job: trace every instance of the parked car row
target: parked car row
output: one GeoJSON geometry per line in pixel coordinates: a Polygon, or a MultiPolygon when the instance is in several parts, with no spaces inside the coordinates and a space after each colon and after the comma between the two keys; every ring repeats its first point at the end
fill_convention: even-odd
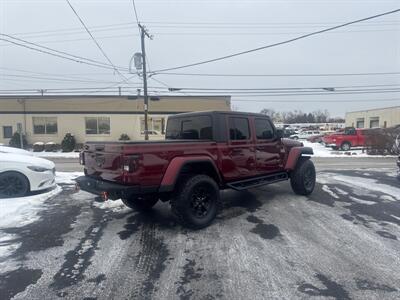
{"type": "Polygon", "coordinates": [[[33,192],[49,189],[55,186],[55,164],[48,160],[35,157],[28,151],[5,146],[0,146],[0,198],[10,198],[21,197],[33,192]]]}

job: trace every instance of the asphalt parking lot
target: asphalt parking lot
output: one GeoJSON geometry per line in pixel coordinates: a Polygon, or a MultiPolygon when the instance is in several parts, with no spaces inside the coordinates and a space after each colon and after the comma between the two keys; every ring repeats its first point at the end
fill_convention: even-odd
{"type": "Polygon", "coordinates": [[[288,182],[262,187],[245,192],[223,191],[224,209],[212,226],[200,231],[187,230],[178,225],[171,214],[167,203],[158,203],[150,213],[138,213],[123,206],[121,202],[97,203],[89,193],[75,191],[72,184],[62,184],[63,191],[45,202],[36,221],[25,226],[0,229],[0,235],[13,236],[12,242],[0,238],[0,243],[13,243],[18,246],[10,255],[0,261],[0,299],[155,299],[307,299],[311,298],[346,299],[400,299],[400,183],[395,179],[395,168],[338,170],[329,166],[318,172],[318,182],[315,192],[309,197],[297,196],[292,193],[288,182]]]}

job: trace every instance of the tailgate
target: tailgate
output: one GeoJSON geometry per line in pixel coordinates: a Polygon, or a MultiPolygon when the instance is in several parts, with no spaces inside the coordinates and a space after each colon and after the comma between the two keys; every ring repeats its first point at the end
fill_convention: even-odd
{"type": "Polygon", "coordinates": [[[122,163],[122,146],[117,144],[110,144],[92,143],[90,144],[86,144],[84,154],[84,162],[88,175],[93,175],[97,177],[101,177],[102,179],[112,181],[116,181],[120,180],[123,174],[122,163]]]}

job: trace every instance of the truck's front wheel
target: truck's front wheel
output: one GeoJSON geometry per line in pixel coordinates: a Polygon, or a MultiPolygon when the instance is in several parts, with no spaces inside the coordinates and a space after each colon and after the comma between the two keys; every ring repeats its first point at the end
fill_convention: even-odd
{"type": "Polygon", "coordinates": [[[351,145],[350,142],[343,142],[341,146],[341,150],[345,151],[349,151],[351,149],[351,145]]]}
{"type": "Polygon", "coordinates": [[[196,175],[191,177],[182,183],[175,196],[171,201],[171,207],[173,212],[182,224],[183,225],[195,229],[203,228],[211,224],[217,214],[219,202],[220,201],[219,188],[217,184],[211,177],[204,175],[196,175]]]}
{"type": "Polygon", "coordinates": [[[308,158],[300,157],[295,170],[291,174],[291,185],[292,189],[296,194],[303,195],[308,195],[312,193],[314,189],[316,180],[316,173],[314,165],[312,161],[308,158]]]}
{"type": "Polygon", "coordinates": [[[159,198],[155,195],[148,195],[144,196],[133,196],[129,198],[121,199],[124,204],[128,207],[137,210],[145,211],[150,209],[158,202],[159,198]]]}

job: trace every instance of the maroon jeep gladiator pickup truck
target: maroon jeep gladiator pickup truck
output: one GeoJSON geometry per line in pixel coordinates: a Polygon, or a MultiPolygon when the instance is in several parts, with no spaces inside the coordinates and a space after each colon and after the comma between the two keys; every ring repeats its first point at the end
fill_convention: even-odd
{"type": "Polygon", "coordinates": [[[242,190],[289,179],[294,192],[301,195],[307,195],[313,192],[316,178],[315,168],[309,156],[313,154],[312,148],[305,147],[299,142],[282,138],[282,131],[276,129],[268,116],[260,114],[233,112],[197,112],[180,114],[169,117],[166,129],[166,139],[158,141],[114,142],[88,142],[85,146],[80,158],[84,168],[85,175],[76,179],[78,188],[99,195],[104,199],[121,199],[128,207],[145,210],[154,206],[158,200],[170,202],[173,213],[183,225],[196,229],[208,226],[216,216],[220,205],[220,190],[228,188],[242,190]]]}

